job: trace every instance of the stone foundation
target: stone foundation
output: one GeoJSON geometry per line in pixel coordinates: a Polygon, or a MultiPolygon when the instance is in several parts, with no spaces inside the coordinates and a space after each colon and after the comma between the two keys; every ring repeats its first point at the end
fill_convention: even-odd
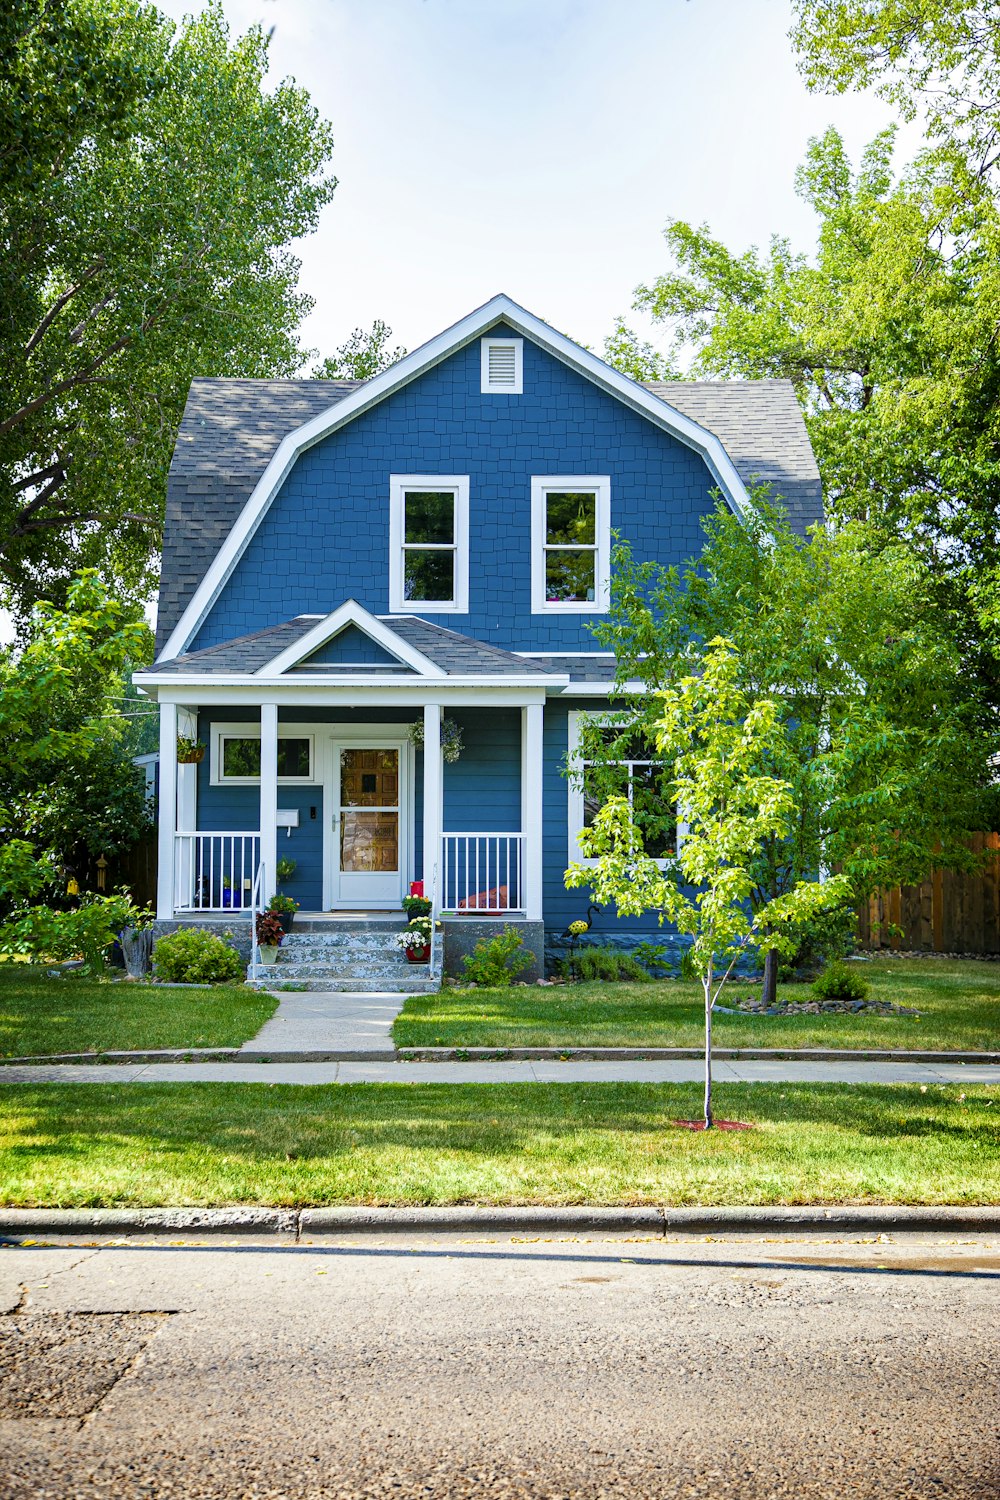
{"type": "Polygon", "coordinates": [[[531,967],[524,968],[516,977],[520,981],[531,983],[544,976],[545,956],[545,936],[543,922],[529,921],[515,914],[491,916],[448,917],[442,920],[443,948],[443,973],[459,979],[463,973],[462,957],[472,953],[479,939],[491,938],[508,926],[516,927],[522,937],[523,950],[532,957],[531,967]]]}

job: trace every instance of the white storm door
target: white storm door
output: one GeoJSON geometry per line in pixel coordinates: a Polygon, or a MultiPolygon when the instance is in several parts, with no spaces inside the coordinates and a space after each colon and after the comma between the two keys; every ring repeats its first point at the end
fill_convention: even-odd
{"type": "Polygon", "coordinates": [[[403,744],[366,745],[334,742],[332,787],[333,905],[365,908],[398,907],[403,894],[404,862],[403,798],[406,761],[403,744]]]}

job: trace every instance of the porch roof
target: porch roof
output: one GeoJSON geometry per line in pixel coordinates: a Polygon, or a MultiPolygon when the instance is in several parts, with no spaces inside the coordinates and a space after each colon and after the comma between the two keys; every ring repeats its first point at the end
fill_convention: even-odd
{"type": "MultiPolygon", "coordinates": [[[[536,678],[541,686],[548,680],[559,687],[567,672],[562,662],[527,658],[463,635],[416,616],[375,616],[392,635],[427,658],[447,678],[536,678]]],[[[316,615],[300,615],[290,620],[201,650],[156,663],[136,675],[136,680],[177,675],[206,678],[256,675],[283,652],[293,647],[317,627],[316,615]]],[[[284,676],[308,676],[324,674],[359,678],[393,676],[407,681],[420,675],[406,662],[361,665],[309,663],[295,663],[284,676]]]]}

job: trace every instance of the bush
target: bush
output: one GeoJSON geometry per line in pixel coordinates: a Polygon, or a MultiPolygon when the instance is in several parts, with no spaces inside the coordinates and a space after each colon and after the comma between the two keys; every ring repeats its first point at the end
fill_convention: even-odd
{"type": "Polygon", "coordinates": [[[514,927],[506,927],[493,938],[483,938],[476,942],[474,953],[463,958],[463,978],[466,983],[493,988],[502,988],[510,986],[517,975],[533,963],[532,954],[523,951],[523,941],[521,933],[514,927]]]}
{"type": "Polygon", "coordinates": [[[857,912],[850,906],[841,906],[818,914],[799,930],[797,950],[791,960],[782,963],[779,972],[781,978],[788,978],[798,971],[816,969],[847,956],[855,947],[857,931],[857,912]]]}
{"type": "Polygon", "coordinates": [[[27,955],[35,961],[53,960],[58,961],[82,957],[89,971],[99,972],[105,967],[107,952],[119,933],[128,928],[141,929],[149,924],[153,914],[135,906],[126,890],[106,896],[90,895],[83,898],[78,907],[61,911],[42,904],[17,910],[0,929],[0,952],[27,955]]]}
{"type": "Polygon", "coordinates": [[[869,985],[861,973],[844,962],[837,960],[828,964],[824,971],[814,982],[812,986],[813,993],[821,1000],[854,1001],[863,1001],[869,993],[869,985]]]}
{"type": "Polygon", "coordinates": [[[210,983],[244,978],[245,967],[237,951],[221,938],[204,929],[183,928],[160,938],[155,945],[153,957],[153,969],[158,978],[183,983],[210,983]]]}
{"type": "Polygon", "coordinates": [[[613,982],[627,980],[647,983],[651,976],[632,955],[609,946],[593,946],[582,949],[573,960],[573,968],[579,980],[613,982]]]}

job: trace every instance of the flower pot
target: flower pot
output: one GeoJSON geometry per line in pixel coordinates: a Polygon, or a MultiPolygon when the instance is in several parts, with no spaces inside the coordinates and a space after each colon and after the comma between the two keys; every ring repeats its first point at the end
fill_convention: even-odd
{"type": "Polygon", "coordinates": [[[242,908],[242,891],[225,888],[222,893],[222,906],[225,908],[242,908]]]}
{"type": "Polygon", "coordinates": [[[266,965],[275,965],[279,950],[278,946],[260,946],[259,950],[261,962],[266,965]]]}
{"type": "Polygon", "coordinates": [[[292,930],[295,914],[294,912],[289,912],[275,911],[273,914],[278,917],[283,933],[286,934],[292,930]]]}
{"type": "Polygon", "coordinates": [[[417,947],[408,947],[404,952],[409,963],[426,963],[429,958],[429,945],[417,947]]]}

